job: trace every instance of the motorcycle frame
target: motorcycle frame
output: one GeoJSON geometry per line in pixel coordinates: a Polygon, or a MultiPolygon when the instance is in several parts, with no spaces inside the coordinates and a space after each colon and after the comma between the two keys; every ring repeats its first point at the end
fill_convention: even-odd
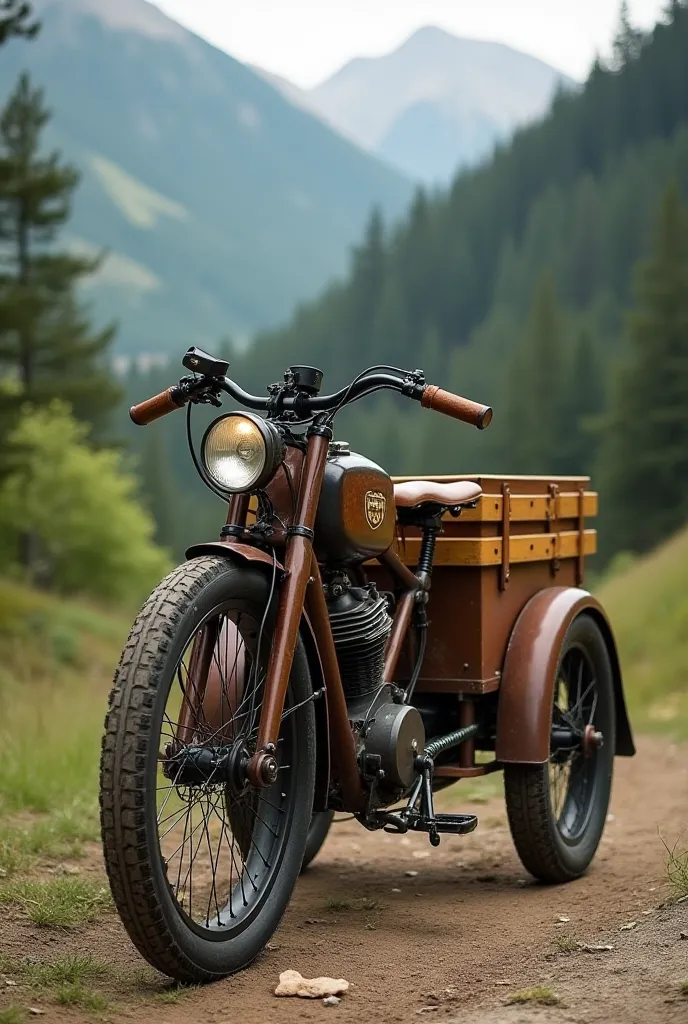
{"type": "MultiPolygon", "coordinates": [[[[271,784],[271,763],[277,743],[294,653],[304,615],[307,619],[320,658],[326,695],[330,758],[334,775],[340,783],[343,809],[352,812],[363,811],[366,798],[333,639],[320,570],[313,546],[315,520],[332,432],[328,427],[314,426],[309,430],[293,524],[287,530],[273,640],[266,673],[265,694],[260,717],[256,750],[248,764],[249,780],[258,788],[271,784]]],[[[417,594],[422,588],[421,580],[390,549],[379,558],[399,584],[400,593],[385,654],[383,681],[392,682],[399,657],[411,622],[417,594]]],[[[245,528],[248,505],[248,495],[235,495],[230,502],[228,518],[231,539],[216,545],[230,551],[234,548],[241,557],[272,564],[272,559],[259,549],[237,542],[245,528]]]]}

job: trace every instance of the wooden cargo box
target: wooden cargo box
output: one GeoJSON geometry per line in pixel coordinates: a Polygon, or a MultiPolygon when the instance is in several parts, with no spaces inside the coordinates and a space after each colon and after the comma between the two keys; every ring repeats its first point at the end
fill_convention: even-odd
{"type": "MultiPolygon", "coordinates": [[[[416,690],[479,694],[497,690],[508,641],[518,615],[530,598],[541,589],[553,586],[579,586],[583,583],[585,558],[596,551],[596,531],[585,522],[597,514],[597,494],[589,490],[589,477],[554,477],[471,475],[426,477],[433,481],[474,480],[484,491],[475,508],[464,509],[459,518],[444,516],[442,535],[438,538],[428,614],[430,620],[427,651],[416,690]]],[[[415,569],[421,539],[417,529],[397,527],[395,549],[404,562],[415,569]]],[[[368,564],[369,576],[385,589],[392,589],[391,579],[384,569],[368,564]]],[[[412,655],[406,650],[400,662],[397,679],[401,686],[410,676],[412,655]]]]}

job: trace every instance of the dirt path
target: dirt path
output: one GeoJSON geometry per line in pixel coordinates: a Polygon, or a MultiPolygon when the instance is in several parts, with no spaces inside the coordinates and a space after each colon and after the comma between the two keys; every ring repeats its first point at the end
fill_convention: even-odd
{"type": "MultiPolygon", "coordinates": [[[[432,850],[424,836],[395,837],[366,833],[354,822],[337,823],[321,855],[300,882],[290,908],[270,947],[249,970],[227,981],[183,995],[179,1001],[161,1003],[160,994],[134,997],[124,981],[111,994],[117,1008],[104,1014],[110,1020],[132,1019],[172,1024],[192,1019],[217,1024],[233,1021],[287,1024],[333,1016],[340,1021],[409,1021],[423,1019],[493,1024],[539,1021],[688,1021],[688,998],[677,994],[680,981],[688,979],[688,941],[680,940],[680,931],[688,931],[688,903],[658,911],[666,896],[663,849],[657,830],[673,841],[688,825],[688,752],[659,739],[643,739],[636,759],[618,762],[610,819],[594,866],[586,877],[565,887],[547,888],[529,881],[518,861],[510,840],[501,799],[476,806],[481,822],[477,832],[463,839],[444,837],[439,850],[432,850]],[[335,1010],[302,1000],[278,1000],[272,995],[279,973],[289,967],[309,977],[324,974],[347,978],[355,986],[335,1010]],[[536,985],[548,985],[566,1002],[565,1007],[504,1006],[505,996],[536,985]],[[572,941],[605,942],[615,948],[599,953],[559,951],[565,935],[572,941]],[[331,901],[354,903],[351,909],[331,910],[331,901]],[[632,930],[618,930],[631,921],[638,922],[632,930]]],[[[61,952],[90,952],[128,970],[139,963],[114,916],[77,933],[55,933],[34,928],[18,915],[1,921],[0,952],[50,958],[61,952]]],[[[79,1012],[44,1004],[47,1020],[79,1019],[79,1012]]],[[[19,986],[0,993],[0,1008],[8,1004],[27,1005],[19,986]]]]}

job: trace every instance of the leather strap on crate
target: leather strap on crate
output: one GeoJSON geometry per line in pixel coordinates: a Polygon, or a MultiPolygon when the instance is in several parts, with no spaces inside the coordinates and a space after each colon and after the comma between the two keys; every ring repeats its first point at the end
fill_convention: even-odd
{"type": "Polygon", "coordinates": [[[510,577],[510,517],[511,507],[510,488],[506,483],[502,483],[502,555],[500,571],[500,590],[504,591],[508,585],[510,577]]]}
{"type": "Polygon", "coordinates": [[[578,554],[576,566],[576,582],[578,586],[582,585],[584,579],[585,565],[585,486],[580,486],[578,494],[578,554]]]}
{"type": "Polygon", "coordinates": [[[552,575],[555,576],[559,570],[560,566],[559,551],[559,530],[558,526],[559,512],[559,485],[550,482],[548,490],[547,532],[553,536],[552,559],[550,565],[552,575]]]}

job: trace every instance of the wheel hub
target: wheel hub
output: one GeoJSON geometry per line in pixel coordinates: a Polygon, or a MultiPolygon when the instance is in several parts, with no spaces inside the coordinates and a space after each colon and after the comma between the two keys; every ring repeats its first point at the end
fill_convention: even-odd
{"type": "Polygon", "coordinates": [[[249,754],[242,742],[238,741],[232,745],[204,746],[184,746],[175,752],[168,747],[166,759],[163,766],[164,775],[176,785],[191,787],[212,784],[229,786],[233,792],[239,794],[245,789],[248,781],[246,769],[249,758],[249,754]]]}

